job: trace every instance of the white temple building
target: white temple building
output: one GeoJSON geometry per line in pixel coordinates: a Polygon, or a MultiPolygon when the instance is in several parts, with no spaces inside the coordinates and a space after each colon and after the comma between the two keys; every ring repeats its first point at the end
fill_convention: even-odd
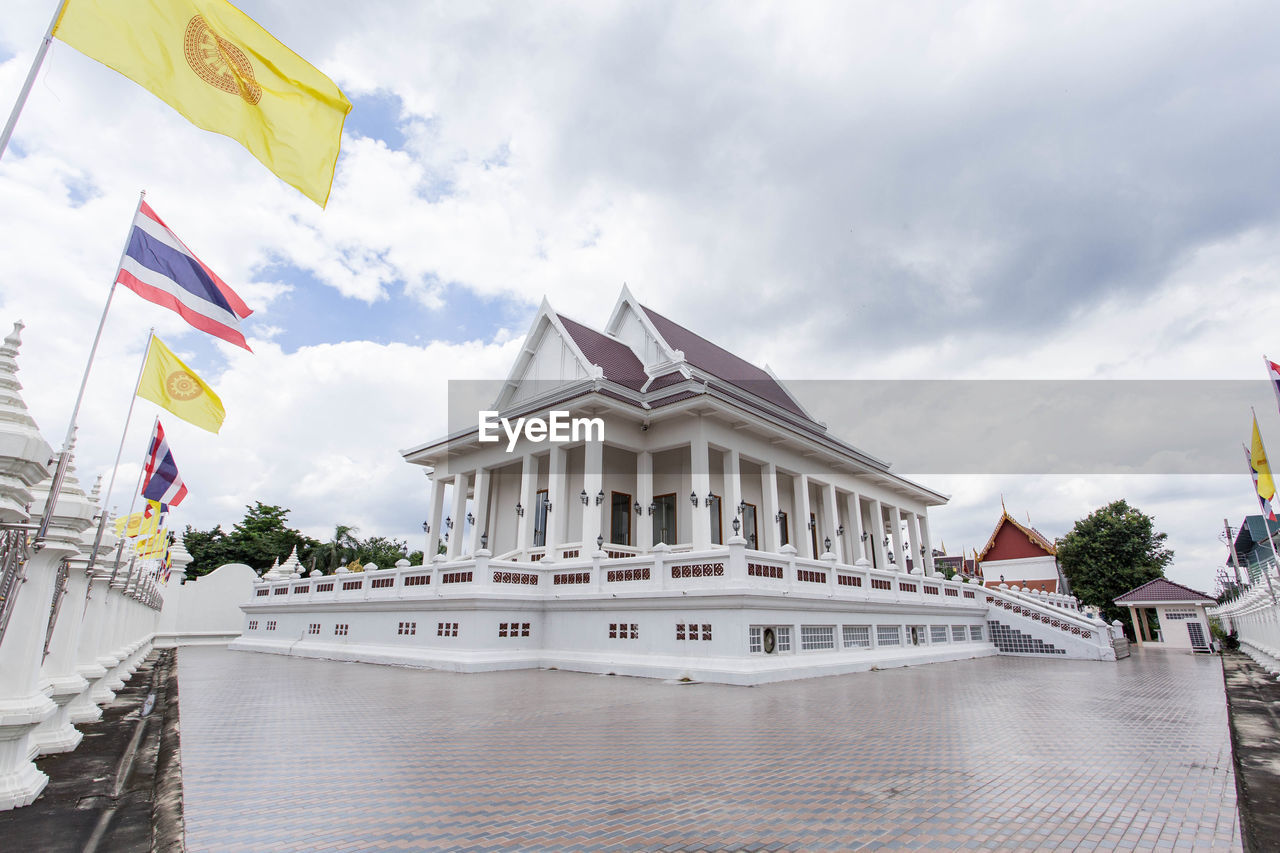
{"type": "Polygon", "coordinates": [[[1109,626],[1083,616],[1070,596],[945,580],[935,569],[928,511],[947,502],[944,495],[894,473],[888,463],[827,432],[775,376],[640,304],[625,287],[603,331],[573,321],[543,302],[489,416],[477,411],[460,430],[402,451],[407,462],[424,467],[432,482],[427,548],[430,565],[312,577],[278,570],[261,581],[245,611],[245,632],[231,648],[306,656],[474,671],[537,667],[745,684],[1007,653],[1115,660],[1109,626]],[[559,441],[545,433],[557,420],[578,425],[559,441]],[[505,417],[514,438],[495,422],[505,417]]]}

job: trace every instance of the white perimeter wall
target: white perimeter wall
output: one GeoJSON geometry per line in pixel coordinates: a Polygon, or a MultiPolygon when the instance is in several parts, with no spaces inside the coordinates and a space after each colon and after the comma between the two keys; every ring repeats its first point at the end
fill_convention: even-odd
{"type": "Polygon", "coordinates": [[[164,603],[158,624],[156,646],[161,647],[207,642],[227,642],[242,633],[244,621],[241,605],[252,597],[256,572],[245,564],[229,564],[220,567],[207,575],[166,589],[164,603]]]}

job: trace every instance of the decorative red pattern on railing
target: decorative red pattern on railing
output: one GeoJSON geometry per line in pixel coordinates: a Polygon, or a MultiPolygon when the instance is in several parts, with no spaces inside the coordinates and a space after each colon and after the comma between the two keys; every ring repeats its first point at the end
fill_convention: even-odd
{"type": "Polygon", "coordinates": [[[964,598],[971,599],[975,599],[975,592],[971,590],[964,590],[963,593],[964,598]]]}
{"type": "Polygon", "coordinates": [[[625,552],[606,550],[605,553],[607,557],[617,559],[622,559],[631,557],[636,555],[625,552]]]}
{"type": "Polygon", "coordinates": [[[900,591],[907,592],[917,592],[917,585],[913,583],[906,583],[900,581],[898,585],[900,591]]]}
{"type": "Polygon", "coordinates": [[[838,574],[837,575],[837,581],[839,585],[842,585],[854,587],[862,587],[862,578],[856,575],[838,574]]]}
{"type": "Polygon", "coordinates": [[[607,573],[607,580],[610,582],[621,582],[651,580],[651,571],[649,567],[644,568],[612,570],[607,573]]]}
{"type": "Polygon", "coordinates": [[[579,584],[590,584],[590,572],[579,572],[577,573],[558,573],[553,576],[553,585],[579,584]]]}
{"type": "Polygon", "coordinates": [[[270,595],[270,590],[265,588],[256,591],[256,596],[261,597],[270,595]]]}
{"type": "Polygon", "coordinates": [[[422,574],[420,575],[416,575],[406,576],[404,580],[404,586],[408,586],[429,585],[431,580],[430,574],[422,574]]]}
{"type": "Polygon", "coordinates": [[[956,589],[949,587],[945,589],[945,595],[949,597],[958,597],[960,592],[956,589]]]}
{"type": "Polygon", "coordinates": [[[448,572],[441,575],[441,583],[445,584],[471,582],[473,579],[473,571],[459,571],[455,572],[448,572]]]}
{"type": "Polygon", "coordinates": [[[310,591],[310,585],[305,585],[292,588],[292,594],[299,594],[306,593],[310,591]]]}
{"type": "Polygon", "coordinates": [[[765,577],[777,579],[782,579],[784,575],[783,567],[768,564],[752,563],[748,563],[748,575],[752,576],[765,577]]]}
{"type": "Polygon", "coordinates": [[[723,576],[725,572],[724,563],[702,563],[700,564],[690,564],[671,567],[671,578],[679,578],[723,576]]]}
{"type": "Polygon", "coordinates": [[[503,571],[493,571],[493,583],[524,585],[537,585],[539,576],[535,574],[503,571]]]}
{"type": "Polygon", "coordinates": [[[987,602],[1003,608],[1017,614],[1022,615],[1065,632],[1091,640],[1097,640],[1094,632],[1052,616],[994,596],[987,596],[987,602]]]}
{"type": "Polygon", "coordinates": [[[530,562],[537,562],[542,560],[545,554],[540,553],[530,555],[530,562]]]}
{"type": "Polygon", "coordinates": [[[576,558],[580,556],[580,549],[571,549],[569,550],[565,550],[562,555],[562,559],[567,559],[576,558]]]}
{"type": "Polygon", "coordinates": [[[316,592],[326,592],[333,591],[334,587],[334,582],[331,581],[327,582],[321,582],[316,584],[316,592]]]}
{"type": "Polygon", "coordinates": [[[892,583],[888,580],[877,578],[871,578],[871,587],[874,589],[890,591],[892,590],[892,583]]]}
{"type": "Polygon", "coordinates": [[[825,572],[816,571],[804,569],[797,569],[796,574],[798,581],[817,583],[826,583],[827,576],[825,572]]]}
{"type": "Polygon", "coordinates": [[[281,587],[275,589],[273,594],[278,595],[283,595],[288,593],[289,589],[288,587],[281,587]]]}
{"type": "Polygon", "coordinates": [[[925,585],[923,589],[924,594],[940,595],[940,588],[935,586],[925,585]]]}
{"type": "Polygon", "coordinates": [[[395,579],[392,577],[387,577],[383,578],[376,578],[371,580],[371,588],[388,588],[394,586],[395,579]]]}
{"type": "Polygon", "coordinates": [[[358,580],[354,581],[344,581],[342,585],[342,589],[347,590],[360,589],[363,584],[363,580],[358,580]]]}

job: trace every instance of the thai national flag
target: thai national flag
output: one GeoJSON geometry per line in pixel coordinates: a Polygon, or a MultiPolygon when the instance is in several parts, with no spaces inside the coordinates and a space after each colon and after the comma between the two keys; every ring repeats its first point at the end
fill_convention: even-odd
{"type": "Polygon", "coordinates": [[[1271,361],[1264,355],[1264,361],[1267,367],[1269,379],[1277,396],[1278,406],[1280,406],[1280,365],[1271,361]]]}
{"type": "Polygon", "coordinates": [[[144,498],[173,506],[179,505],[186,496],[188,491],[177,470],[175,461],[166,441],[161,423],[157,420],[149,446],[147,459],[144,465],[144,483],[142,493],[144,498]]]}
{"type": "Polygon", "coordinates": [[[116,280],[145,299],[175,311],[194,327],[236,345],[250,349],[239,327],[240,320],[252,313],[238,295],[192,253],[146,203],[141,202],[116,280]]]}

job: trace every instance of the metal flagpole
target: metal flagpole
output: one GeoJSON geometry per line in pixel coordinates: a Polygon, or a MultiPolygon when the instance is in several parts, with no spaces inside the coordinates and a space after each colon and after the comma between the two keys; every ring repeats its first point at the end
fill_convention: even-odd
{"type": "MultiPolygon", "coordinates": [[[[96,562],[98,552],[104,533],[107,516],[106,508],[113,489],[117,470],[119,466],[133,410],[141,380],[151,348],[151,343],[154,338],[154,327],[149,332],[148,341],[135,383],[135,387],[131,395],[125,423],[114,464],[109,479],[107,489],[102,498],[102,511],[92,551],[90,555],[87,570],[91,571],[96,562]]],[[[116,567],[118,567],[121,553],[117,551],[116,567]]]]}
{"type": "MultiPolygon", "coordinates": [[[[66,465],[72,438],[76,430],[78,415],[83,399],[87,384],[117,284],[116,280],[129,246],[129,237],[132,233],[134,222],[145,198],[145,191],[141,191],[134,215],[130,220],[129,230],[117,266],[117,275],[113,279],[94,339],[71,416],[62,451],[59,455],[50,489],[50,495],[36,535],[37,542],[43,539],[53,514],[66,472],[66,465]]],[[[104,511],[108,500],[104,497],[102,503],[104,511]]],[[[94,558],[91,554],[90,569],[94,558]]]]}
{"type": "Polygon", "coordinates": [[[15,127],[17,121],[44,60],[52,40],[54,28],[61,15],[67,0],[60,0],[32,64],[17,100],[11,112],[0,139],[0,158],[2,158],[15,127]]]}

